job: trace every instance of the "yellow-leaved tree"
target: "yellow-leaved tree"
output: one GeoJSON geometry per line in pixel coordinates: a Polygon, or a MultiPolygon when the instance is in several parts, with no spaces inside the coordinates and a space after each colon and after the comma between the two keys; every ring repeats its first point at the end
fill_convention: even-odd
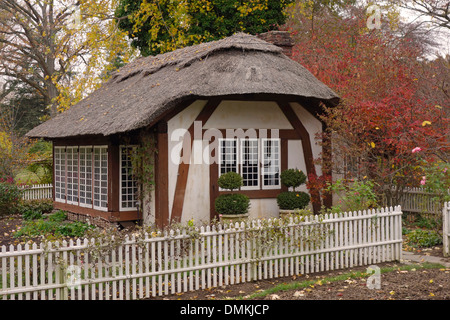
{"type": "Polygon", "coordinates": [[[100,85],[108,73],[104,66],[113,69],[119,57],[125,64],[135,52],[127,43],[126,35],[117,28],[117,20],[113,14],[118,0],[1,0],[0,5],[0,75],[10,79],[16,79],[34,88],[43,98],[50,111],[51,117],[68,108],[100,85]]]}

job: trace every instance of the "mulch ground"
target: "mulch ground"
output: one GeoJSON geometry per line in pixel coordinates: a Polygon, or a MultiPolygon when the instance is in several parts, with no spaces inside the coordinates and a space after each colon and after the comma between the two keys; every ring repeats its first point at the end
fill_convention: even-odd
{"type": "MultiPolygon", "coordinates": [[[[259,300],[450,300],[450,268],[425,269],[418,267],[411,270],[401,270],[403,264],[395,263],[376,264],[379,268],[388,267],[394,268],[394,271],[381,274],[381,289],[370,289],[367,285],[367,278],[361,277],[349,278],[337,281],[328,281],[327,279],[356,272],[366,272],[366,267],[296,276],[244,283],[186,293],[154,298],[149,300],[210,300],[233,299],[249,299],[254,294],[263,292],[264,294],[255,298],[259,300]],[[269,293],[264,290],[275,290],[279,285],[286,285],[297,286],[297,288],[288,290],[276,290],[269,293]],[[313,283],[303,287],[297,285],[313,280],[313,283]]],[[[0,217],[0,246],[16,245],[22,241],[13,237],[14,231],[21,227],[22,221],[21,216],[0,217]]],[[[442,245],[436,247],[415,251],[423,255],[443,257],[442,245]]]]}
{"type": "Polygon", "coordinates": [[[4,246],[9,247],[9,245],[17,245],[21,241],[18,239],[13,237],[14,232],[18,230],[22,224],[23,219],[22,219],[21,215],[13,215],[6,217],[0,217],[0,247],[4,245],[4,246]]]}
{"type": "Polygon", "coordinates": [[[450,300],[450,268],[426,269],[418,267],[411,270],[401,270],[402,264],[385,263],[376,265],[381,268],[386,267],[392,267],[398,270],[381,274],[381,289],[370,289],[367,285],[367,277],[347,277],[343,280],[337,281],[328,281],[327,279],[358,272],[366,272],[366,267],[353,269],[319,273],[244,283],[162,297],[153,298],[153,300],[231,300],[239,299],[252,300],[450,300]],[[294,286],[299,285],[299,288],[287,290],[277,290],[282,286],[294,286]],[[309,283],[302,288],[303,283],[309,283]]]}

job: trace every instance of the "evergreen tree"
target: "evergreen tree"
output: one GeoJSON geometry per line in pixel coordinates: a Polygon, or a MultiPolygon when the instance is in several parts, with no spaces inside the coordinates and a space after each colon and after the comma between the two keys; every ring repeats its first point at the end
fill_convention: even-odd
{"type": "Polygon", "coordinates": [[[183,47],[224,38],[240,31],[252,34],[257,34],[276,29],[286,21],[285,8],[293,3],[293,0],[251,0],[247,1],[235,0],[160,0],[156,1],[144,0],[121,0],[114,14],[119,20],[119,28],[127,33],[132,40],[132,44],[135,48],[139,48],[143,56],[154,55],[183,47]]]}

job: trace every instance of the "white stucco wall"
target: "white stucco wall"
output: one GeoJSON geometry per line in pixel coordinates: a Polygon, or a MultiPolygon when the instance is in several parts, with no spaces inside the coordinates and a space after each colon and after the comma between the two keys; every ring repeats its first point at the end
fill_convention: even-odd
{"type": "MultiPolygon", "coordinates": [[[[207,129],[294,129],[275,102],[237,101],[223,101],[202,128],[207,129]]],[[[210,184],[209,169],[209,164],[201,161],[203,153],[209,154],[208,142],[194,142],[194,144],[189,171],[182,217],[182,223],[192,219],[196,222],[209,221],[210,209],[210,203],[209,188],[210,184]]],[[[175,160],[181,149],[181,138],[205,105],[206,101],[200,100],[195,102],[168,121],[169,157],[169,185],[168,189],[169,201],[169,214],[171,214],[178,173],[178,164],[175,160]]],[[[320,146],[316,144],[314,137],[322,128],[322,124],[298,104],[291,104],[294,110],[310,134],[314,157],[319,157],[321,150],[320,146]]],[[[278,216],[278,207],[275,199],[251,199],[250,218],[266,218],[278,216]]],[[[288,168],[298,168],[307,173],[303,157],[301,140],[290,140],[288,144],[288,168]]],[[[301,189],[307,190],[303,185],[301,189]]],[[[317,167],[319,174],[321,169],[317,167]]]]}
{"type": "MultiPolygon", "coordinates": [[[[316,137],[316,136],[322,132],[322,123],[311,114],[298,103],[291,103],[292,108],[305,127],[308,132],[310,136],[310,140],[314,159],[321,158],[322,148],[319,142],[316,137]]],[[[322,171],[320,166],[316,165],[316,171],[317,175],[321,175],[322,171]]]]}

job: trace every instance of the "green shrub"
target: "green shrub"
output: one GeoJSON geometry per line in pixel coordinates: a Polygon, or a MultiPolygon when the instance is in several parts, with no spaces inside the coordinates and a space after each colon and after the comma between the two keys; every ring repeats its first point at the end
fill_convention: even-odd
{"type": "Polygon", "coordinates": [[[21,237],[35,237],[39,236],[50,237],[55,237],[57,238],[66,236],[67,237],[81,237],[90,229],[95,227],[85,223],[79,222],[65,222],[55,221],[40,218],[40,219],[24,221],[20,229],[14,233],[14,237],[18,238],[21,237]]]}
{"type": "Polygon", "coordinates": [[[377,195],[375,192],[375,183],[368,180],[362,180],[360,181],[339,179],[328,186],[327,191],[331,192],[338,197],[338,204],[332,207],[332,212],[356,211],[376,208],[378,199],[377,195]]]}
{"type": "Polygon", "coordinates": [[[250,205],[250,201],[248,197],[244,195],[240,194],[225,194],[216,198],[215,203],[215,208],[218,213],[224,215],[241,214],[245,214],[248,212],[250,205]]]}
{"type": "Polygon", "coordinates": [[[243,180],[241,176],[237,173],[233,172],[230,171],[220,176],[218,180],[218,184],[220,188],[224,189],[231,190],[231,191],[239,189],[243,184],[243,180]]]}
{"type": "Polygon", "coordinates": [[[41,212],[42,214],[51,212],[53,209],[53,201],[50,199],[44,199],[40,200],[22,200],[19,205],[18,208],[19,212],[24,213],[24,212],[32,210],[41,212]]]}
{"type": "MultiPolygon", "coordinates": [[[[250,205],[250,199],[246,195],[240,194],[224,194],[216,198],[215,203],[215,208],[218,213],[224,215],[241,214],[245,214],[248,212],[250,205]]],[[[220,176],[218,180],[218,184],[220,188],[233,191],[240,188],[243,184],[243,180],[241,176],[237,173],[233,172],[229,172],[220,176]]]]}
{"type": "Polygon", "coordinates": [[[306,182],[306,176],[301,170],[295,169],[287,169],[282,172],[280,176],[281,182],[283,185],[289,188],[292,187],[295,192],[295,187],[298,187],[306,182]]]}
{"type": "Polygon", "coordinates": [[[283,210],[288,210],[303,209],[308,205],[310,201],[310,197],[307,193],[303,192],[281,192],[277,197],[277,203],[280,209],[283,210]]]}
{"type": "Polygon", "coordinates": [[[49,221],[62,222],[62,221],[66,220],[67,216],[66,212],[62,210],[59,210],[52,214],[48,217],[49,221]]]}
{"type": "Polygon", "coordinates": [[[441,220],[439,216],[433,218],[424,216],[419,214],[415,221],[414,225],[415,225],[420,228],[428,229],[432,229],[436,230],[441,228],[442,224],[442,218],[441,220]]]}
{"type": "Polygon", "coordinates": [[[430,247],[441,244],[442,242],[442,238],[436,231],[430,230],[417,229],[410,232],[406,235],[406,244],[412,247],[418,247],[423,248],[430,247]]]}
{"type": "Polygon", "coordinates": [[[59,235],[71,237],[81,237],[90,229],[95,228],[91,225],[78,221],[75,222],[62,224],[58,224],[58,227],[56,228],[55,235],[59,235]]]}
{"type": "Polygon", "coordinates": [[[22,194],[22,190],[17,186],[13,183],[7,182],[0,182],[0,216],[8,215],[17,213],[22,194]]]}
{"type": "Polygon", "coordinates": [[[22,214],[22,218],[25,220],[33,220],[42,218],[43,216],[42,212],[40,210],[36,210],[31,209],[24,211],[22,214]]]}

